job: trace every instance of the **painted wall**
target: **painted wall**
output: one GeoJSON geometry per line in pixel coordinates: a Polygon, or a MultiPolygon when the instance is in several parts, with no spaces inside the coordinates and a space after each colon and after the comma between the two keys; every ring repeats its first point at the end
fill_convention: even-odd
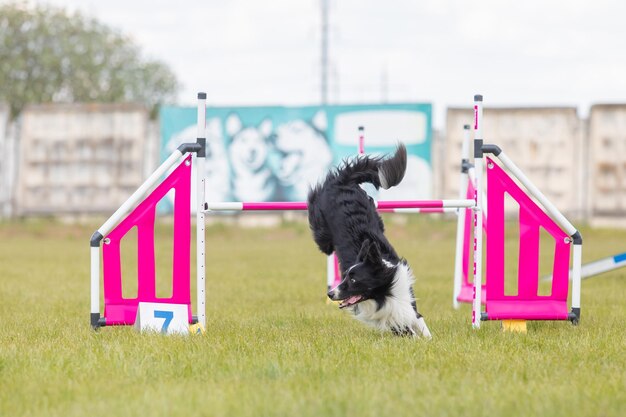
{"type": "MultiPolygon", "coordinates": [[[[432,193],[431,143],[432,139],[431,117],[432,109],[430,104],[390,104],[381,105],[269,107],[207,108],[206,136],[207,140],[207,161],[206,165],[207,201],[302,201],[306,199],[309,186],[322,179],[332,166],[357,153],[359,126],[365,126],[365,145],[367,153],[381,154],[393,151],[398,140],[406,145],[409,153],[407,175],[399,187],[381,192],[380,198],[429,198],[432,193]]],[[[197,109],[193,107],[163,107],[160,113],[161,160],[165,159],[181,142],[195,142],[197,109]]]]}

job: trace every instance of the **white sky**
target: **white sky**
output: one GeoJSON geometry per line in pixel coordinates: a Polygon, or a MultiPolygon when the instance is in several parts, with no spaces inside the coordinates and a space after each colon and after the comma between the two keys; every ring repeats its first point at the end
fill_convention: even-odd
{"type": "MultiPolygon", "coordinates": [[[[328,0],[330,4],[331,43],[329,52],[332,65],[330,103],[380,102],[383,98],[381,84],[382,74],[386,72],[388,81],[387,100],[429,102],[434,105],[435,128],[443,128],[446,106],[469,106],[474,93],[485,95],[485,106],[504,105],[577,105],[582,115],[586,115],[589,105],[599,102],[626,102],[626,1],[532,0],[515,1],[493,0],[328,0]]],[[[147,56],[166,61],[183,83],[179,104],[194,104],[196,91],[206,91],[211,105],[318,104],[320,99],[320,0],[207,0],[197,1],[145,0],[37,0],[80,10],[129,35],[142,47],[147,56]]]]}

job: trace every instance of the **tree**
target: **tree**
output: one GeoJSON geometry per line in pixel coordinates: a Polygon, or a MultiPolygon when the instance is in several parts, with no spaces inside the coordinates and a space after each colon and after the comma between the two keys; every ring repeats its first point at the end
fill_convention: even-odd
{"type": "Polygon", "coordinates": [[[173,100],[178,89],[178,81],[170,69],[162,62],[142,59],[139,48],[127,37],[91,18],[86,17],[79,13],[70,13],[61,8],[45,5],[34,6],[27,3],[18,2],[0,5],[0,101],[7,101],[11,106],[12,116],[16,117],[27,103],[74,102],[135,102],[145,104],[155,115],[158,105],[169,100],[173,100]]]}

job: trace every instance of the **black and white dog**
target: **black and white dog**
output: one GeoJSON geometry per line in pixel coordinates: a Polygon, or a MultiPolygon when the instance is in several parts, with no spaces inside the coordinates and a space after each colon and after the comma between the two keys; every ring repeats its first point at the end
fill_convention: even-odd
{"type": "Polygon", "coordinates": [[[365,156],[360,156],[350,161],[344,161],[343,165],[328,174],[324,182],[311,189],[308,196],[308,218],[314,239],[321,251],[327,255],[335,251],[341,267],[342,282],[327,294],[332,300],[341,301],[339,307],[350,311],[358,319],[376,328],[399,335],[432,337],[422,316],[417,310],[412,285],[414,281],[414,276],[406,260],[400,258],[384,235],[384,226],[373,201],[358,184],[371,182],[375,187],[387,189],[400,183],[406,170],[407,155],[405,145],[399,145],[393,157],[387,159],[365,156]]]}

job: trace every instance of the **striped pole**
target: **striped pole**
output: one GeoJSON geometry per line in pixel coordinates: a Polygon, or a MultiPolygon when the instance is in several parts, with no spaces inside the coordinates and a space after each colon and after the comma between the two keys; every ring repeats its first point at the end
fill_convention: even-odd
{"type": "MultiPolygon", "coordinates": [[[[339,267],[338,259],[335,252],[328,256],[328,264],[330,265],[332,262],[332,268],[328,266],[327,270],[327,274],[331,274],[327,276],[328,285],[328,290],[335,287],[340,284],[341,280],[340,268],[339,267]]],[[[357,151],[358,155],[365,155],[364,132],[364,127],[359,125],[358,130],[358,138],[357,151]]]]}
{"type": "Polygon", "coordinates": [[[458,208],[450,207],[438,207],[436,208],[402,208],[382,209],[378,209],[378,212],[383,213],[402,213],[406,214],[419,213],[429,214],[437,213],[441,214],[442,213],[456,213],[460,211],[458,208]]]}
{"type": "Polygon", "coordinates": [[[358,154],[361,155],[365,154],[364,141],[364,127],[359,125],[358,130],[359,137],[358,144],[358,154]]]}
{"type": "MultiPolygon", "coordinates": [[[[207,202],[204,206],[204,211],[302,211],[307,210],[308,207],[307,202],[207,202]]],[[[404,200],[382,201],[375,202],[378,210],[418,209],[435,209],[439,210],[446,209],[453,209],[473,207],[476,201],[469,199],[459,199],[457,200],[404,200]]]]}
{"type": "Polygon", "coordinates": [[[198,92],[197,115],[197,141],[203,145],[203,151],[196,156],[196,167],[195,171],[197,188],[196,193],[196,214],[197,274],[197,310],[198,322],[206,329],[206,320],[205,267],[205,214],[203,209],[205,200],[205,177],[206,133],[206,93],[198,92]]]}
{"type": "Polygon", "coordinates": [[[482,128],[482,113],[483,97],[480,95],[474,95],[474,154],[475,176],[475,188],[474,199],[475,203],[474,220],[474,288],[472,320],[473,328],[480,329],[482,290],[482,204],[482,194],[483,156],[482,147],[483,143],[482,128]]]}

